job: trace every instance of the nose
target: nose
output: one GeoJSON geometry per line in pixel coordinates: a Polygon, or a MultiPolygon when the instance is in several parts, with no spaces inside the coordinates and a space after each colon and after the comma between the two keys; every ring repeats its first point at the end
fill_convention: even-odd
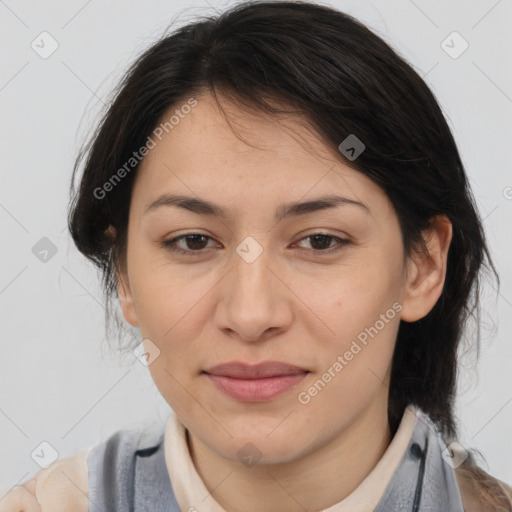
{"type": "Polygon", "coordinates": [[[232,268],[220,283],[219,291],[220,295],[215,318],[217,327],[231,336],[235,336],[244,341],[252,342],[260,341],[288,329],[293,320],[292,298],[293,294],[279,274],[277,266],[270,257],[270,250],[264,249],[256,259],[246,258],[243,252],[234,254],[232,268]]]}

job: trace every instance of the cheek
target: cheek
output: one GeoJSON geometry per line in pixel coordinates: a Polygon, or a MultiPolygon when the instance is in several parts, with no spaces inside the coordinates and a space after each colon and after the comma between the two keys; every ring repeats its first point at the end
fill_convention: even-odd
{"type": "Polygon", "coordinates": [[[347,422],[348,416],[355,418],[379,392],[385,392],[389,386],[389,373],[391,366],[396,337],[398,321],[394,309],[390,308],[385,317],[387,322],[379,319],[360,328],[353,327],[354,336],[344,336],[332,343],[322,356],[323,365],[313,379],[299,390],[302,394],[298,403],[306,404],[304,412],[311,415],[323,414],[326,409],[333,413],[329,422],[337,426],[342,417],[347,422]]]}
{"type": "Polygon", "coordinates": [[[132,288],[134,303],[142,336],[163,341],[184,327],[192,324],[189,317],[203,294],[197,281],[192,283],[176,266],[172,266],[161,257],[155,257],[142,251],[142,247],[134,256],[132,261],[131,274],[133,275],[132,288]]]}
{"type": "MultiPolygon", "coordinates": [[[[376,392],[387,378],[387,374],[390,368],[400,320],[401,305],[398,299],[400,287],[398,266],[376,258],[371,265],[353,266],[331,283],[330,302],[317,303],[316,307],[321,317],[334,333],[330,338],[330,342],[323,345],[322,361],[324,366],[320,371],[320,387],[324,381],[328,381],[329,392],[325,394],[324,399],[329,400],[342,401],[347,405],[366,398],[376,392]],[[336,393],[340,393],[340,399],[336,398],[336,393]]],[[[325,299],[325,293],[315,295],[320,301],[325,299]]]]}
{"type": "Polygon", "coordinates": [[[394,251],[390,251],[386,253],[380,253],[367,264],[354,271],[353,275],[347,277],[348,282],[342,300],[342,305],[347,315],[357,319],[364,324],[361,328],[368,327],[372,324],[394,304],[401,296],[401,263],[394,251]]]}
{"type": "MultiPolygon", "coordinates": [[[[337,339],[344,343],[355,337],[361,332],[370,327],[396,303],[400,297],[400,276],[398,266],[378,259],[374,259],[349,266],[340,266],[330,279],[325,281],[323,285],[309,283],[310,286],[302,288],[300,292],[301,296],[306,297],[308,306],[331,328],[331,334],[337,339]]],[[[392,320],[396,315],[396,309],[391,309],[385,320],[392,320]]]]}
{"type": "Polygon", "coordinates": [[[345,374],[353,381],[365,382],[369,379],[376,385],[384,379],[391,364],[400,318],[401,305],[394,293],[389,293],[389,289],[385,289],[379,294],[375,293],[368,296],[360,297],[359,308],[350,307],[348,311],[341,310],[339,315],[340,321],[337,326],[341,333],[341,342],[336,344],[336,356],[341,355],[345,374]]]}
{"type": "Polygon", "coordinates": [[[187,358],[176,352],[171,345],[162,351],[160,357],[150,364],[149,369],[153,380],[160,394],[172,409],[179,415],[183,417],[189,417],[192,413],[200,415],[200,411],[196,411],[196,407],[191,407],[191,397],[197,397],[198,391],[194,388],[195,382],[189,380],[189,372],[193,370],[187,370],[186,364],[178,364],[179,361],[186,361],[187,358]]]}

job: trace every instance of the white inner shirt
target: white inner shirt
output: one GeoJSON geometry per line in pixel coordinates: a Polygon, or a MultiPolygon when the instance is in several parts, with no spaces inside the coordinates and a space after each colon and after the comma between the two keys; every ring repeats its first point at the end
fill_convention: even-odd
{"type": "MultiPolygon", "coordinates": [[[[172,410],[166,426],[164,441],[165,459],[171,482],[177,502],[181,510],[187,512],[199,511],[204,512],[227,512],[215,500],[209,492],[197,471],[191,457],[188,446],[186,428],[172,410]]],[[[415,423],[417,408],[410,404],[405,410],[399,426],[395,435],[382,457],[374,468],[352,493],[339,502],[321,512],[373,512],[399,464],[409,443],[415,423]]]]}

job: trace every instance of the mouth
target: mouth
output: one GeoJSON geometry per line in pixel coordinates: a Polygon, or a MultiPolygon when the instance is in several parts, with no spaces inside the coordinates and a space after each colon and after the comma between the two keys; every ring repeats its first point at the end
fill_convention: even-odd
{"type": "Polygon", "coordinates": [[[251,364],[239,361],[232,361],[214,366],[204,371],[209,374],[242,379],[257,379],[270,377],[287,376],[307,372],[307,369],[299,366],[277,361],[267,361],[256,364],[251,364]]]}
{"type": "Polygon", "coordinates": [[[241,362],[231,362],[215,366],[201,373],[206,375],[216,388],[233,399],[244,402],[260,402],[267,401],[284,393],[294,387],[308,375],[310,371],[295,365],[273,361],[252,365],[241,362]]]}

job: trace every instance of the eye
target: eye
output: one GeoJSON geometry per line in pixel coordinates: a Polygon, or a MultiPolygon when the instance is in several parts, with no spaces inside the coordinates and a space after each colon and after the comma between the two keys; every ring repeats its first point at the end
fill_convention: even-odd
{"type": "Polygon", "coordinates": [[[194,254],[194,255],[202,253],[205,246],[205,241],[209,239],[212,240],[211,238],[203,234],[197,233],[190,233],[171,239],[162,241],[161,244],[164,247],[173,252],[185,254],[194,254]],[[183,241],[187,249],[182,248],[177,246],[178,243],[183,241]]]}
{"type": "Polygon", "coordinates": [[[300,242],[310,239],[310,243],[313,248],[313,252],[320,253],[330,253],[341,249],[345,245],[349,244],[350,241],[336,236],[322,233],[314,233],[316,234],[309,235],[301,239],[300,242]],[[334,241],[338,243],[335,246],[330,244],[334,241]]]}

